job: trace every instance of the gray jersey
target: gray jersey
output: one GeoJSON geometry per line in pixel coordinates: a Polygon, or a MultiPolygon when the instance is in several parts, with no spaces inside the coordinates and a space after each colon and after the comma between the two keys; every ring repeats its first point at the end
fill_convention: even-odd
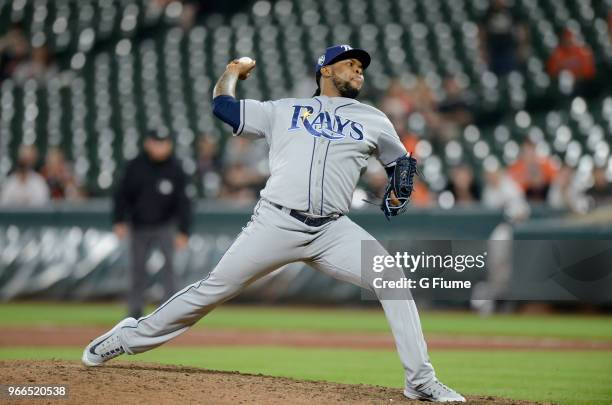
{"type": "Polygon", "coordinates": [[[388,118],[379,110],[350,98],[319,96],[314,98],[302,99],[291,98],[264,102],[249,99],[240,101],[240,125],[235,134],[252,138],[265,138],[270,147],[269,162],[271,175],[261,193],[263,198],[288,208],[323,216],[337,213],[346,214],[349,209],[353,193],[360,176],[366,169],[370,156],[375,155],[384,166],[392,164],[399,158],[406,155],[406,151],[388,118]]]}

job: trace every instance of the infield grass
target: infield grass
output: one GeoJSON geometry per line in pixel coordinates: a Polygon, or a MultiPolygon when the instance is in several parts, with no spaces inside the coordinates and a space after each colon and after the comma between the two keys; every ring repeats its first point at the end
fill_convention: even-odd
{"type": "MultiPolygon", "coordinates": [[[[609,404],[612,400],[612,352],[598,352],[480,351],[444,350],[431,352],[431,358],[441,380],[466,394],[499,396],[509,398],[551,402],[562,404],[609,404]]],[[[208,369],[291,377],[301,379],[322,380],[353,384],[361,383],[395,387],[403,386],[403,373],[395,352],[382,350],[308,349],[261,347],[163,347],[147,353],[132,357],[122,357],[121,361],[140,361],[199,367],[208,369]]],[[[79,360],[82,348],[40,347],[0,348],[0,359],[52,359],[79,360]]]]}
{"type": "MultiPolygon", "coordinates": [[[[546,337],[564,339],[603,340],[612,340],[612,316],[562,315],[497,315],[484,318],[472,313],[462,312],[422,312],[421,319],[424,331],[429,334],[445,334],[471,336],[507,336],[546,337]]],[[[337,309],[327,308],[273,307],[226,305],[215,310],[196,325],[196,328],[292,331],[387,332],[388,327],[382,310],[374,308],[337,309]]],[[[0,326],[41,325],[96,325],[111,326],[125,316],[125,307],[117,304],[29,303],[0,304],[0,326]]]]}

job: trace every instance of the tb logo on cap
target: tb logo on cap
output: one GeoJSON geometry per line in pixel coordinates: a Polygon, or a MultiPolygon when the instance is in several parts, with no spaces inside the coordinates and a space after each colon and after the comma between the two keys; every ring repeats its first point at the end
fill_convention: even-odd
{"type": "MultiPolygon", "coordinates": [[[[354,49],[349,45],[343,44],[345,45],[339,45],[335,48],[341,48],[343,53],[344,52],[354,49]]],[[[324,54],[320,56],[317,62],[319,66],[323,66],[326,58],[326,54],[324,54]]],[[[327,54],[330,49],[329,49],[326,52],[327,54]]]]}

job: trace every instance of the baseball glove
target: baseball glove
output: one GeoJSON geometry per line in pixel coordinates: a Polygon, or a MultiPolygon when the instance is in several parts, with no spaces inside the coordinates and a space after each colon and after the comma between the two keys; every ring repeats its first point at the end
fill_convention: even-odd
{"type": "Polygon", "coordinates": [[[417,162],[415,158],[411,156],[405,156],[395,160],[395,165],[388,168],[389,182],[386,188],[381,204],[381,209],[388,220],[392,216],[397,216],[405,211],[409,203],[414,187],[414,176],[418,174],[417,167],[417,162]]]}

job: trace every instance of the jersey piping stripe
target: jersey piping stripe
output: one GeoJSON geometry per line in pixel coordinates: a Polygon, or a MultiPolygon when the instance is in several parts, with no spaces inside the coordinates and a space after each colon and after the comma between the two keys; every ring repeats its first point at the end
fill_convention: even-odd
{"type": "MultiPolygon", "coordinates": [[[[314,158],[314,154],[316,147],[316,138],[313,138],[313,146],[310,165],[309,176],[308,201],[308,205],[307,212],[310,212],[312,203],[311,200],[311,191],[312,173],[312,169],[314,158]]],[[[315,97],[314,96],[314,100],[319,104],[319,111],[317,112],[317,116],[320,113],[323,107],[321,101],[315,97]]]]}
{"type": "Polygon", "coordinates": [[[312,172],[312,168],[314,159],[314,155],[316,143],[316,138],[313,137],[313,143],[311,159],[310,166],[309,176],[308,195],[308,207],[307,211],[309,212],[311,208],[311,192],[312,172]]]}
{"type": "Polygon", "coordinates": [[[322,107],[322,102],[317,98],[315,96],[314,100],[318,102],[319,106],[319,112],[318,110],[317,115],[322,111],[323,105],[322,107]]]}
{"type": "MultiPolygon", "coordinates": [[[[320,211],[320,215],[323,215],[324,193],[324,185],[325,173],[326,161],[328,153],[329,148],[331,144],[331,141],[328,141],[323,164],[322,182],[321,189],[321,198],[320,211]]],[[[340,108],[354,104],[355,103],[348,103],[337,107],[334,111],[334,116],[340,108]]]]}
{"type": "Polygon", "coordinates": [[[328,141],[323,164],[322,182],[321,189],[321,202],[320,215],[323,215],[323,211],[324,193],[324,185],[325,173],[326,161],[329,148],[331,144],[331,141],[328,141]]]}
{"type": "Polygon", "coordinates": [[[336,115],[336,113],[338,110],[339,109],[344,107],[347,106],[355,104],[356,103],[348,103],[337,107],[334,111],[334,115],[336,115]]]}
{"type": "Polygon", "coordinates": [[[236,131],[236,135],[239,135],[243,132],[246,120],[245,113],[246,110],[245,105],[246,104],[245,100],[240,100],[240,110],[241,122],[237,132],[236,131]]]}
{"type": "Polygon", "coordinates": [[[158,308],[151,314],[144,317],[139,318],[135,326],[124,326],[120,329],[129,328],[133,328],[133,329],[137,328],[140,322],[143,321],[156,314],[170,303],[170,302],[188,292],[194,288],[198,288],[209,278],[212,273],[212,271],[196,284],[193,284],[183,290],[178,292],[158,308]]]}

